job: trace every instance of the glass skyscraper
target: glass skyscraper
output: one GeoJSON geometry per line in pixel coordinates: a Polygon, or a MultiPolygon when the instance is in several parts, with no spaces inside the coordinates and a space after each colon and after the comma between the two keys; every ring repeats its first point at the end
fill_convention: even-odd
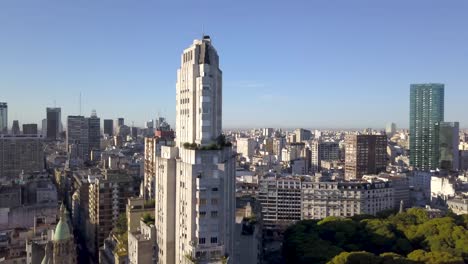
{"type": "Polygon", "coordinates": [[[410,165],[421,170],[429,170],[438,168],[439,164],[439,137],[436,124],[444,121],[444,84],[428,83],[430,84],[412,84],[410,90],[410,165]]]}
{"type": "Polygon", "coordinates": [[[0,134],[3,133],[7,133],[8,131],[8,107],[6,102],[0,102],[0,134]]]}
{"type": "Polygon", "coordinates": [[[439,168],[446,170],[459,170],[459,152],[458,148],[459,142],[459,122],[441,122],[436,124],[437,129],[436,130],[439,134],[439,168]]]}
{"type": "Polygon", "coordinates": [[[46,132],[47,132],[46,138],[50,140],[55,140],[59,139],[60,135],[61,117],[61,108],[55,107],[47,107],[46,110],[47,124],[47,128],[46,132]]]}

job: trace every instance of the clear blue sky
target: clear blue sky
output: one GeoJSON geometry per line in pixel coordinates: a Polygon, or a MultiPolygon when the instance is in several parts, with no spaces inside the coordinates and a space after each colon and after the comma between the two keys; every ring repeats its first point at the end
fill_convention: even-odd
{"type": "Polygon", "coordinates": [[[180,66],[180,53],[202,34],[202,29],[211,36],[220,56],[224,82],[224,127],[251,127],[270,126],[277,127],[340,128],[383,127],[387,121],[394,121],[401,127],[408,127],[409,103],[409,84],[421,82],[441,82],[446,84],[446,121],[461,121],[461,127],[468,127],[468,0],[439,1],[423,0],[355,1],[344,0],[302,1],[242,0],[182,1],[129,0],[1,0],[0,5],[0,100],[9,103],[9,120],[19,119],[21,123],[38,122],[45,117],[45,107],[56,105],[62,107],[63,121],[70,114],[79,114],[79,92],[83,94],[83,114],[88,115],[95,108],[101,118],[125,117],[128,123],[133,120],[137,126],[161,113],[174,123],[176,69],[180,66]]]}

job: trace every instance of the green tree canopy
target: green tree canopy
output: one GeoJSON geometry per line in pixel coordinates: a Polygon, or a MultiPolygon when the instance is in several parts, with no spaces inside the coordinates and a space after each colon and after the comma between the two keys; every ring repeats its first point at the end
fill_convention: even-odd
{"type": "Polygon", "coordinates": [[[371,216],[367,217],[363,216],[350,218],[329,217],[319,221],[301,221],[288,228],[284,235],[282,254],[287,263],[353,263],[357,259],[363,258],[361,264],[371,260],[377,263],[435,263],[445,257],[447,262],[438,263],[459,263],[468,262],[468,234],[467,225],[468,217],[449,214],[444,217],[430,218],[428,213],[423,209],[410,209],[406,212],[396,214],[381,218],[371,216]]]}
{"type": "Polygon", "coordinates": [[[462,257],[458,256],[455,256],[447,252],[433,251],[435,252],[427,252],[423,250],[416,250],[414,251],[408,255],[408,259],[416,261],[421,263],[432,264],[463,264],[465,263],[462,257]]]}

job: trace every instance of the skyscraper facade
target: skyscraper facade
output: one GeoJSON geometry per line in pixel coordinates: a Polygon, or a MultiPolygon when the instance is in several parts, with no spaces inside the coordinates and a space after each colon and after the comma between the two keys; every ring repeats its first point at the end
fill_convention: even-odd
{"type": "Polygon", "coordinates": [[[0,134],[3,133],[7,133],[8,131],[8,106],[6,102],[0,102],[0,134]]]}
{"type": "Polygon", "coordinates": [[[439,163],[438,168],[449,170],[459,170],[459,122],[441,122],[436,124],[436,132],[438,133],[439,143],[439,157],[438,155],[439,163]]]}
{"type": "Polygon", "coordinates": [[[22,172],[28,173],[36,171],[42,171],[44,168],[44,146],[42,137],[35,135],[0,135],[0,178],[4,177],[9,178],[17,177],[22,172]]]}
{"type": "Polygon", "coordinates": [[[387,158],[387,139],[386,135],[347,135],[345,141],[345,180],[361,179],[364,174],[378,174],[386,170],[387,158]]]}
{"type": "Polygon", "coordinates": [[[47,135],[47,120],[45,117],[43,120],[42,118],[41,127],[41,134],[45,139],[47,135]]]}
{"type": "Polygon", "coordinates": [[[124,125],[124,118],[118,118],[117,121],[117,126],[119,127],[124,125]]]}
{"type": "Polygon", "coordinates": [[[66,142],[67,150],[71,158],[77,158],[83,161],[87,161],[89,158],[89,145],[88,124],[88,120],[83,116],[68,116],[67,121],[67,125],[66,142]]]}
{"type": "Polygon", "coordinates": [[[22,125],[23,129],[23,134],[26,135],[37,135],[38,133],[38,128],[37,124],[24,124],[22,125]]]}
{"type": "Polygon", "coordinates": [[[184,52],[181,59],[182,67],[177,71],[176,116],[176,126],[177,146],[180,148],[184,143],[209,144],[221,133],[222,117],[221,119],[222,107],[222,72],[218,67],[219,57],[208,39],[196,44],[184,52]],[[210,74],[206,77],[202,74],[210,74]]]}
{"type": "Polygon", "coordinates": [[[104,119],[104,134],[108,135],[109,136],[113,136],[114,134],[114,120],[110,119],[104,119]]]}
{"type": "Polygon", "coordinates": [[[49,140],[55,140],[59,139],[60,134],[61,118],[61,108],[53,107],[49,107],[46,109],[47,123],[47,134],[46,138],[49,140]]]}
{"type": "Polygon", "coordinates": [[[222,73],[219,67],[219,57],[208,36],[204,36],[201,40],[195,40],[193,44],[182,53],[181,66],[177,73],[176,96],[176,147],[162,146],[160,156],[155,158],[156,174],[155,181],[157,246],[159,263],[221,263],[227,259],[233,263],[233,248],[235,209],[235,156],[230,143],[225,142],[222,132],[222,73]]]}
{"type": "Polygon", "coordinates": [[[101,132],[100,129],[100,119],[97,115],[95,111],[93,111],[91,115],[91,117],[87,118],[88,124],[88,137],[89,149],[88,147],[89,152],[94,151],[99,151],[100,149],[101,132]]]}
{"type": "Polygon", "coordinates": [[[114,128],[114,123],[112,119],[105,119],[104,122],[104,134],[107,134],[109,136],[113,136],[114,132],[113,134],[114,128]]]}
{"type": "Polygon", "coordinates": [[[12,128],[11,133],[14,135],[18,135],[20,134],[20,130],[19,121],[17,120],[13,120],[12,128]]]}
{"type": "Polygon", "coordinates": [[[428,83],[430,84],[412,84],[410,88],[410,165],[417,169],[426,170],[436,169],[439,164],[438,153],[439,155],[439,140],[436,129],[436,123],[444,121],[444,84],[428,83]]]}

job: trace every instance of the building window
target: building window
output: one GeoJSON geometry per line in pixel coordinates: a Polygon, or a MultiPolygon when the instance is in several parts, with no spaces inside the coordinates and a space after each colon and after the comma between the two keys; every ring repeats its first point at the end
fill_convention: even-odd
{"type": "Polygon", "coordinates": [[[201,237],[200,239],[199,237],[199,244],[205,244],[206,240],[205,242],[205,238],[201,237]]]}
{"type": "Polygon", "coordinates": [[[212,199],[211,200],[211,204],[213,205],[217,205],[218,203],[218,199],[214,198],[212,199]]]}
{"type": "Polygon", "coordinates": [[[211,211],[211,217],[213,218],[217,218],[218,214],[218,211],[211,211]]]}
{"type": "Polygon", "coordinates": [[[202,218],[206,216],[206,212],[204,211],[200,211],[199,214],[200,217],[202,218]]]}
{"type": "Polygon", "coordinates": [[[218,237],[211,237],[210,242],[211,240],[211,244],[217,244],[218,243],[217,238],[218,237]]]}

